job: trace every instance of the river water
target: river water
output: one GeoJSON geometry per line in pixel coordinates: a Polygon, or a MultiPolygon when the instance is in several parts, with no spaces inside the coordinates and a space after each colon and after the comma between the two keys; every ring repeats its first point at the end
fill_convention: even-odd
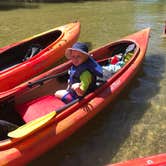
{"type": "Polygon", "coordinates": [[[141,69],[138,75],[128,87],[117,99],[115,103],[112,103],[88,123],[73,135],[62,143],[29,164],[31,166],[41,165],[72,166],[93,166],[103,166],[107,164],[135,158],[157,154],[166,152],[166,39],[161,37],[164,31],[164,23],[166,19],[166,0],[137,0],[129,1],[125,0],[115,1],[90,1],[73,3],[67,2],[61,3],[41,4],[27,3],[23,5],[0,5],[0,47],[16,41],[59,25],[65,24],[74,20],[79,20],[82,26],[79,40],[91,43],[91,48],[95,48],[140,30],[144,28],[151,27],[151,35],[146,56],[141,69]]]}

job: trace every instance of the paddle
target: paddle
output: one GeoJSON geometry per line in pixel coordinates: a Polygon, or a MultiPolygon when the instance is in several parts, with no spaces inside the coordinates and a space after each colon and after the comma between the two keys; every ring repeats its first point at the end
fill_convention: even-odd
{"type": "Polygon", "coordinates": [[[41,86],[43,83],[43,82],[51,79],[56,78],[60,76],[64,76],[62,75],[67,74],[68,71],[66,69],[66,71],[59,73],[55,75],[46,77],[41,79],[34,82],[30,82],[28,83],[28,87],[32,88],[33,87],[36,85],[40,84],[41,86]]]}
{"type": "Polygon", "coordinates": [[[122,59],[124,62],[124,59],[127,53],[134,51],[134,50],[136,46],[135,44],[130,44],[126,49],[124,54],[123,55],[122,59]]]}
{"type": "Polygon", "coordinates": [[[136,46],[135,44],[130,44],[126,49],[125,53],[123,54],[127,54],[129,52],[133,51],[136,46]]]}
{"type": "Polygon", "coordinates": [[[47,114],[30,122],[26,124],[22,125],[24,126],[19,127],[15,130],[8,133],[8,137],[15,138],[20,138],[25,136],[29,134],[35,130],[39,128],[45,124],[56,115],[60,113],[66,109],[67,108],[79,101],[81,99],[78,99],[74,100],[71,102],[67,104],[61,108],[57,110],[47,114]]]}
{"type": "Polygon", "coordinates": [[[136,46],[135,44],[130,44],[126,49],[124,55],[124,56],[128,53],[134,51],[134,50],[136,46]]]}

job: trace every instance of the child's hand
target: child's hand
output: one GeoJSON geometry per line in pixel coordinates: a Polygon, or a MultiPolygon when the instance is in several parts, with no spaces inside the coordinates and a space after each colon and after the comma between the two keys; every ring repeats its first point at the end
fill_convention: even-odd
{"type": "Polygon", "coordinates": [[[71,88],[74,90],[78,89],[81,85],[79,84],[81,83],[75,83],[71,85],[71,88]]]}
{"type": "Polygon", "coordinates": [[[71,88],[75,91],[78,96],[83,96],[84,93],[85,92],[80,89],[81,83],[75,83],[73,84],[72,84],[71,88]]]}

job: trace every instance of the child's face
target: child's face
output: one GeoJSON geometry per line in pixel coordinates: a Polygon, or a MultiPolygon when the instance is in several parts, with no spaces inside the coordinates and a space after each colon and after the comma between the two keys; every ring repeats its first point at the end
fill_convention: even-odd
{"type": "Polygon", "coordinates": [[[84,55],[84,54],[80,52],[75,50],[70,50],[72,51],[70,56],[71,62],[72,60],[73,65],[78,66],[83,63],[88,59],[88,57],[84,55]]]}

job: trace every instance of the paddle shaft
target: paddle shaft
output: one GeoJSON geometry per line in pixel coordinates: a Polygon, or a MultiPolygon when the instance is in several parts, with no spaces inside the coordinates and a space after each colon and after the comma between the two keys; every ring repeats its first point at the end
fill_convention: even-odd
{"type": "Polygon", "coordinates": [[[74,104],[80,100],[79,98],[78,98],[74,100],[62,107],[55,111],[56,113],[57,114],[61,113],[63,111],[67,108],[74,104]]]}
{"type": "Polygon", "coordinates": [[[34,82],[30,82],[28,83],[28,87],[31,88],[39,84],[40,85],[44,84],[42,83],[44,82],[51,79],[56,78],[60,76],[64,76],[62,75],[67,74],[68,71],[66,69],[66,71],[59,73],[55,75],[43,78],[34,82]]]}

